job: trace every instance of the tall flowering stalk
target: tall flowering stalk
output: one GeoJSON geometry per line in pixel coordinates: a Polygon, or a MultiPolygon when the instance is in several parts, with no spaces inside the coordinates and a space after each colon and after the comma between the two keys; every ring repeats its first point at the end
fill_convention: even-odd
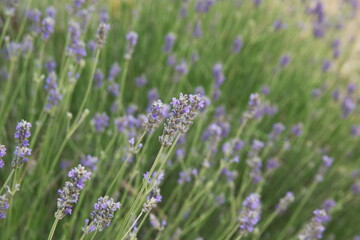
{"type": "Polygon", "coordinates": [[[190,94],[190,95],[180,93],[179,99],[173,98],[172,103],[171,101],[172,109],[170,113],[164,126],[164,130],[162,136],[159,137],[160,143],[161,141],[162,146],[167,147],[172,145],[174,141],[178,134],[186,132],[193,122],[199,111],[204,108],[205,104],[203,98],[199,95],[194,95],[190,94]]]}
{"type": "Polygon", "coordinates": [[[86,180],[89,180],[92,173],[86,170],[83,166],[79,164],[78,166],[69,171],[68,176],[70,179],[70,181],[65,182],[65,186],[61,189],[58,190],[59,196],[57,200],[57,210],[55,213],[55,220],[47,240],[51,240],[54,234],[58,221],[67,215],[72,213],[72,209],[74,204],[78,202],[80,191],[84,188],[86,180]]]}
{"type": "Polygon", "coordinates": [[[124,57],[125,61],[124,70],[122,73],[122,75],[120,81],[120,90],[119,105],[124,111],[124,103],[123,105],[124,98],[125,86],[125,82],[127,74],[128,66],[131,59],[136,45],[138,40],[138,35],[136,32],[132,31],[128,33],[127,32],[126,38],[127,42],[127,46],[126,48],[124,57]]]}
{"type": "Polygon", "coordinates": [[[97,203],[94,204],[94,209],[91,213],[89,218],[85,220],[85,225],[83,228],[84,234],[87,234],[91,232],[100,232],[104,230],[105,228],[110,226],[111,222],[111,221],[114,216],[115,211],[120,208],[120,202],[116,202],[111,198],[107,196],[99,198],[97,203]]]}
{"type": "Polygon", "coordinates": [[[0,196],[0,219],[4,219],[6,216],[6,212],[9,207],[8,199],[6,195],[7,194],[4,194],[0,196]]]}
{"type": "Polygon", "coordinates": [[[28,158],[31,154],[31,150],[29,147],[29,139],[31,135],[30,130],[31,126],[32,127],[31,123],[28,122],[24,120],[23,120],[17,124],[16,131],[14,136],[17,142],[16,147],[14,153],[15,156],[12,162],[12,167],[15,168],[19,168],[23,163],[28,161],[28,158]]]}
{"type": "Polygon", "coordinates": [[[0,168],[3,168],[5,164],[2,158],[6,155],[6,147],[4,145],[0,145],[0,168]]]}
{"type": "Polygon", "coordinates": [[[256,224],[260,221],[261,215],[261,208],[260,195],[257,193],[252,193],[245,199],[243,203],[243,207],[241,211],[238,219],[240,226],[240,235],[245,236],[254,231],[254,228],[256,224]]]}

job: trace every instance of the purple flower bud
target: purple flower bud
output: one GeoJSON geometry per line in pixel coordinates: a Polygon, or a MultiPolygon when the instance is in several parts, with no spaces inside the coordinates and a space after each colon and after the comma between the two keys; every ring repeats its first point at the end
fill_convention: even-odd
{"type": "Polygon", "coordinates": [[[54,29],[55,21],[53,17],[47,16],[42,20],[41,25],[42,38],[44,41],[48,40],[48,39],[50,36],[54,31],[54,29]]]}
{"type": "Polygon", "coordinates": [[[108,80],[110,81],[115,80],[115,79],[119,74],[121,70],[121,69],[120,65],[116,62],[112,64],[108,74],[108,80]]]}
{"type": "Polygon", "coordinates": [[[291,59],[289,55],[287,54],[283,55],[282,55],[280,60],[280,64],[282,68],[285,68],[291,61],[291,59]]]}
{"type": "Polygon", "coordinates": [[[343,118],[347,118],[355,108],[356,106],[351,97],[345,97],[343,101],[341,106],[342,108],[342,114],[343,118]]]}
{"type": "Polygon", "coordinates": [[[197,21],[194,26],[193,34],[194,38],[202,38],[203,34],[202,31],[201,22],[199,21],[197,21]]]}
{"type": "Polygon", "coordinates": [[[286,211],[286,210],[291,203],[294,202],[295,198],[293,193],[291,192],[287,192],[285,196],[282,198],[281,198],[279,202],[276,206],[276,210],[281,213],[285,211],[286,211]]]}
{"type": "Polygon", "coordinates": [[[168,33],[165,38],[165,44],[163,48],[163,51],[166,53],[170,53],[172,51],[174,43],[176,39],[176,35],[173,33],[168,33]]]}
{"type": "Polygon", "coordinates": [[[328,72],[331,67],[331,62],[329,60],[325,60],[323,63],[322,67],[322,71],[324,72],[328,72]]]}
{"type": "Polygon", "coordinates": [[[138,38],[138,34],[137,33],[132,31],[133,32],[129,32],[126,36],[127,42],[128,43],[125,56],[125,59],[131,59],[134,49],[137,43],[138,38]]]}
{"type": "Polygon", "coordinates": [[[179,64],[175,66],[175,70],[179,73],[180,77],[182,75],[184,75],[188,73],[188,69],[187,64],[185,60],[182,60],[179,64]]]}
{"type": "Polygon", "coordinates": [[[30,135],[31,137],[30,128],[32,127],[31,123],[27,122],[23,119],[22,121],[18,123],[16,127],[16,131],[14,135],[15,139],[16,139],[17,145],[14,152],[15,157],[12,162],[12,166],[13,168],[17,167],[16,168],[20,167],[23,163],[28,161],[28,156],[32,155],[31,154],[31,150],[32,149],[28,148],[30,144],[29,141],[30,135]]]}
{"type": "Polygon", "coordinates": [[[62,219],[66,215],[72,213],[72,209],[74,204],[76,204],[79,198],[80,191],[85,187],[85,181],[90,180],[91,172],[86,171],[84,167],[80,165],[77,167],[69,171],[68,176],[70,179],[70,181],[65,182],[65,186],[61,189],[58,190],[59,197],[57,200],[57,207],[58,209],[54,216],[58,219],[62,219]]]}
{"type": "Polygon", "coordinates": [[[7,199],[6,194],[4,194],[0,196],[0,219],[4,219],[6,216],[6,212],[9,207],[8,198],[7,199]]]}
{"type": "Polygon", "coordinates": [[[253,232],[254,230],[255,225],[260,221],[261,213],[261,208],[260,195],[257,193],[252,193],[245,199],[243,203],[243,207],[240,213],[238,221],[239,221],[240,225],[240,230],[243,234],[247,235],[249,233],[253,232]]]}
{"type": "Polygon", "coordinates": [[[218,63],[213,66],[213,75],[215,79],[215,85],[216,87],[220,87],[225,80],[225,77],[223,71],[223,67],[221,63],[218,63]]]}
{"type": "Polygon", "coordinates": [[[106,127],[109,125],[109,119],[110,121],[109,115],[108,117],[106,113],[97,113],[94,117],[92,121],[93,126],[94,125],[97,132],[104,132],[106,127]]]}
{"type": "Polygon", "coordinates": [[[120,208],[120,202],[116,202],[111,198],[107,196],[99,198],[97,203],[94,204],[94,210],[90,213],[90,218],[85,220],[85,226],[82,228],[85,234],[87,234],[91,232],[100,232],[104,230],[105,228],[110,226],[111,222],[111,221],[114,216],[115,211],[120,208]]]}
{"type": "Polygon", "coordinates": [[[139,88],[146,85],[147,84],[147,80],[144,75],[142,75],[136,78],[135,79],[136,87],[139,88]]]}
{"type": "Polygon", "coordinates": [[[299,124],[295,124],[291,129],[291,134],[293,134],[295,136],[301,136],[303,133],[303,124],[301,123],[297,123],[299,124]]]}
{"type": "Polygon", "coordinates": [[[45,105],[45,110],[49,112],[56,106],[59,105],[59,104],[62,99],[62,94],[61,94],[57,84],[57,77],[54,71],[52,71],[47,77],[45,81],[45,85],[44,87],[48,93],[47,102],[46,107],[45,105]]]}
{"type": "Polygon", "coordinates": [[[241,50],[243,46],[242,36],[241,38],[241,36],[237,36],[233,42],[232,51],[234,53],[239,53],[241,50]]]}
{"type": "Polygon", "coordinates": [[[81,162],[81,166],[82,165],[89,168],[93,171],[96,171],[97,167],[98,158],[94,156],[88,155],[86,155],[86,156],[82,158],[81,162]]]}
{"type": "Polygon", "coordinates": [[[103,85],[103,81],[105,77],[104,74],[101,69],[97,69],[94,75],[95,86],[98,88],[99,88],[103,85]]]}
{"type": "Polygon", "coordinates": [[[360,125],[355,125],[351,126],[351,135],[354,137],[360,136],[360,125]]]}

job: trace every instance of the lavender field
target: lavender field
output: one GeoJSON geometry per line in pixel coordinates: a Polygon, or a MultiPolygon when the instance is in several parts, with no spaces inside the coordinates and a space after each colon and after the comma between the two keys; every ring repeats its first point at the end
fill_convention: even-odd
{"type": "Polygon", "coordinates": [[[358,0],[68,0],[0,0],[0,240],[219,240],[360,240],[360,102],[359,57],[358,0]]]}

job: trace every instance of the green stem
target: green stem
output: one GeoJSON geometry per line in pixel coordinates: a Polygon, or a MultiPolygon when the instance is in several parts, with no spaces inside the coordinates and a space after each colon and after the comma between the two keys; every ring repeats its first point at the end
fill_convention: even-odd
{"type": "Polygon", "coordinates": [[[0,195],[2,193],[5,188],[7,184],[11,179],[11,178],[15,171],[14,170],[13,168],[5,182],[4,183],[0,191],[0,195]]]}
{"type": "Polygon", "coordinates": [[[100,49],[98,49],[96,53],[96,55],[93,64],[89,80],[86,92],[81,104],[79,110],[78,116],[80,116],[85,107],[85,105],[90,95],[91,90],[93,83],[93,79],[96,69],[96,68],[100,54],[100,49]]]}
{"type": "Polygon", "coordinates": [[[59,221],[58,217],[57,219],[56,217],[55,220],[53,224],[50,232],[48,238],[48,240],[52,240],[55,230],[59,221]]]}
{"type": "Polygon", "coordinates": [[[124,98],[125,86],[125,82],[127,74],[127,72],[130,60],[127,59],[124,64],[124,66],[120,81],[120,86],[119,107],[122,112],[124,109],[124,98]]]}
{"type": "Polygon", "coordinates": [[[98,232],[95,232],[92,237],[91,240],[95,239],[95,237],[97,233],[98,232]]]}
{"type": "Polygon", "coordinates": [[[122,240],[124,240],[127,235],[129,234],[132,229],[137,223],[141,216],[142,216],[143,212],[142,211],[131,226],[123,236],[121,239],[122,240]]]}
{"type": "Polygon", "coordinates": [[[9,26],[11,18],[11,16],[7,16],[3,29],[2,28],[2,33],[0,39],[0,46],[1,46],[3,41],[5,37],[5,35],[9,26]]]}

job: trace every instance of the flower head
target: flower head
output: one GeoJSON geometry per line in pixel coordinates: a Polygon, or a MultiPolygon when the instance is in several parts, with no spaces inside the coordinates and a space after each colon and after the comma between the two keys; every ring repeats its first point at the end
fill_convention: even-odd
{"type": "Polygon", "coordinates": [[[90,218],[85,220],[85,225],[83,228],[84,233],[86,234],[97,231],[100,232],[104,230],[105,228],[110,226],[112,218],[114,217],[114,212],[118,209],[120,208],[120,202],[116,202],[111,198],[107,196],[103,197],[98,198],[98,202],[94,204],[94,210],[90,213],[90,218]]]}
{"type": "Polygon", "coordinates": [[[243,203],[243,207],[240,213],[238,220],[240,224],[240,231],[246,235],[247,234],[254,231],[254,228],[256,224],[260,221],[261,213],[261,208],[260,195],[257,193],[252,193],[245,199],[243,203]]]}
{"type": "Polygon", "coordinates": [[[17,146],[16,146],[14,154],[15,156],[14,160],[12,161],[12,165],[15,169],[15,167],[19,167],[21,166],[23,162],[27,162],[28,158],[27,157],[31,155],[31,150],[29,147],[29,139],[31,135],[30,130],[31,126],[32,127],[31,123],[27,122],[23,120],[17,124],[16,131],[14,135],[15,138],[17,142],[17,146]]]}
{"type": "Polygon", "coordinates": [[[57,200],[57,207],[58,209],[54,216],[58,219],[61,219],[68,214],[71,214],[72,212],[73,205],[76,204],[79,198],[80,191],[85,187],[85,181],[89,180],[92,173],[86,170],[85,171],[85,167],[79,164],[78,166],[69,171],[68,176],[70,179],[70,181],[65,182],[65,186],[63,188],[58,190],[59,197],[57,200]]]}

